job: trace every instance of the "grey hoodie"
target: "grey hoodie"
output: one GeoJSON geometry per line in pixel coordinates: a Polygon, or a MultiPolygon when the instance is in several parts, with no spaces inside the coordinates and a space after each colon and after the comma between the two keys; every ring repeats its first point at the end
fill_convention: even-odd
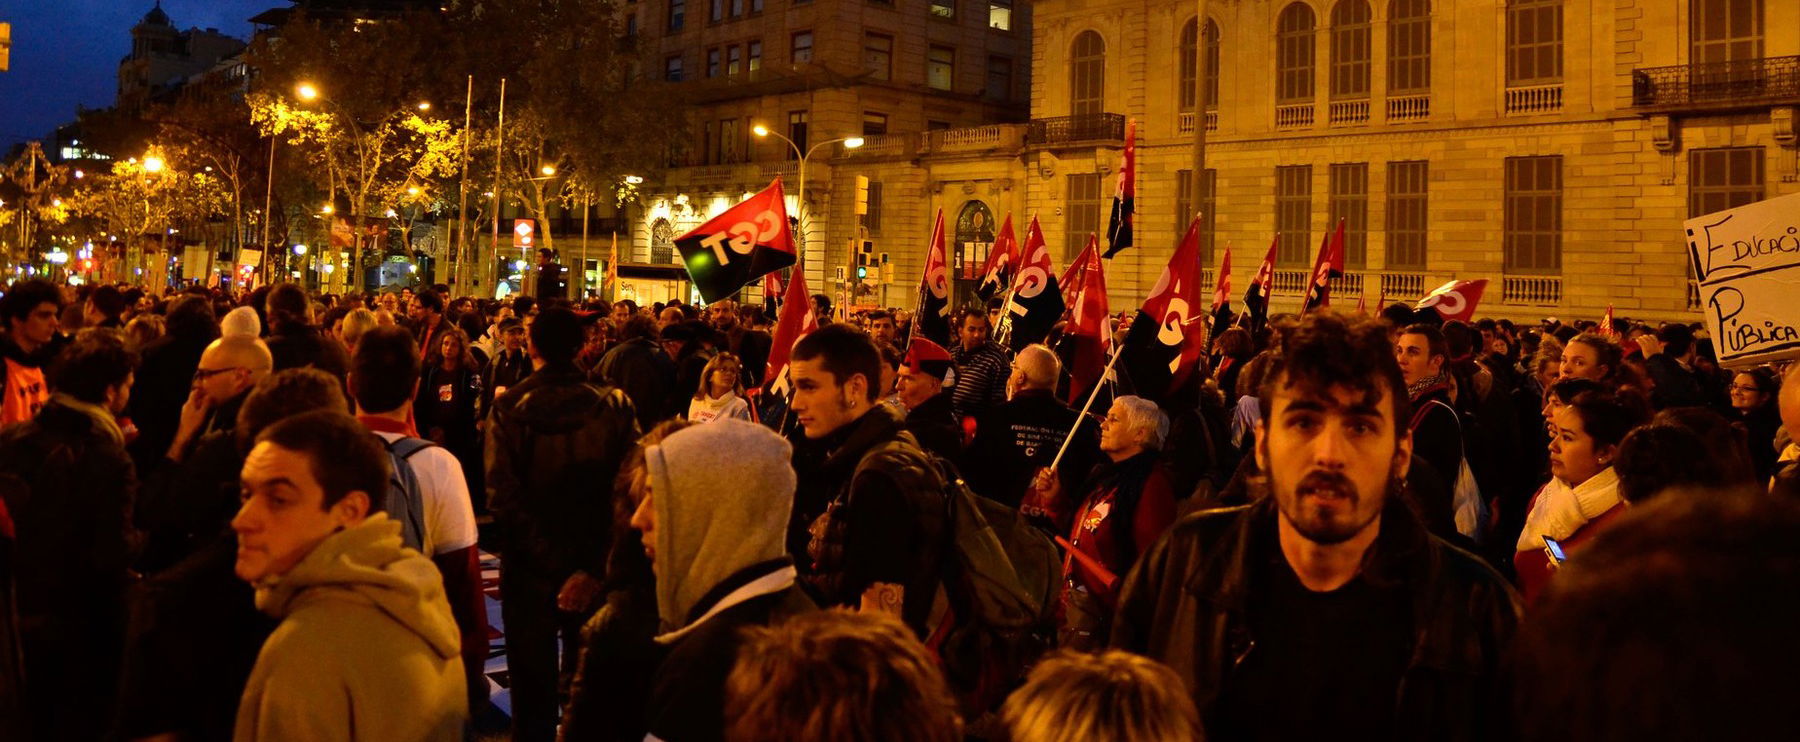
{"type": "MultiPolygon", "coordinates": [[[[657,602],[664,631],[686,628],[699,600],[728,577],[748,567],[786,556],[785,538],[797,479],[790,463],[792,451],[788,443],[763,425],[736,419],[719,419],[714,422],[681,430],[645,452],[655,518],[654,540],[657,602]]],[[[781,588],[792,584],[791,576],[781,588]]]]}
{"type": "Polygon", "coordinates": [[[338,740],[461,740],[468,711],[459,637],[437,568],[417,551],[401,546],[398,523],[379,513],[324,540],[289,572],[256,585],[256,607],[281,621],[260,652],[239,707],[234,739],[327,742],[338,740]]]}

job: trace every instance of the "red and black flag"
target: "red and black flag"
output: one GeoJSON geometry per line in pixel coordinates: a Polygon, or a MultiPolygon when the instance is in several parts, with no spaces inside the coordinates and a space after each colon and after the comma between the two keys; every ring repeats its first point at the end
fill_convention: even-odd
{"type": "Polygon", "coordinates": [[[940,208],[937,213],[928,248],[928,254],[919,290],[920,299],[916,314],[914,327],[916,335],[930,340],[941,345],[948,345],[950,336],[950,292],[948,268],[946,257],[943,213],[940,208]]]}
{"type": "Polygon", "coordinates": [[[1264,260],[1248,286],[1245,299],[1246,311],[1248,318],[1248,328],[1253,335],[1267,322],[1269,304],[1272,287],[1272,278],[1278,252],[1279,234],[1272,241],[1264,260]]]}
{"type": "Polygon", "coordinates": [[[764,316],[772,319],[779,317],[779,309],[783,288],[778,270],[764,275],[763,298],[764,316]]]}
{"type": "Polygon", "coordinates": [[[977,295],[985,303],[1010,287],[1019,260],[1017,239],[1014,230],[1010,213],[1007,213],[997,234],[995,242],[982,268],[981,281],[977,288],[977,295]]]}
{"type": "Polygon", "coordinates": [[[1118,252],[1133,245],[1133,226],[1135,211],[1135,120],[1127,118],[1124,148],[1124,160],[1112,206],[1108,229],[1109,245],[1103,257],[1109,260],[1118,252]]]}
{"type": "Polygon", "coordinates": [[[1011,328],[1008,343],[1015,352],[1030,344],[1042,342],[1063,314],[1065,307],[1064,298],[1038,222],[1034,216],[1028,226],[1026,240],[1021,251],[1021,263],[1012,287],[1012,296],[1006,307],[1011,328]]]}
{"type": "Polygon", "coordinates": [[[795,269],[782,299],[780,315],[771,343],[767,371],[764,376],[771,396],[785,399],[791,391],[788,379],[789,358],[793,347],[804,337],[817,329],[818,325],[807,290],[805,279],[801,270],[795,269]]]}
{"type": "Polygon", "coordinates": [[[1134,394],[1150,399],[1159,399],[1186,381],[1197,365],[1204,343],[1204,321],[1195,315],[1203,300],[1199,251],[1199,221],[1197,217],[1191,223],[1189,229],[1134,320],[1121,349],[1121,364],[1129,377],[1134,394]]]}
{"type": "Polygon", "coordinates": [[[1068,284],[1074,291],[1071,316],[1062,340],[1070,359],[1071,384],[1069,390],[1071,404],[1084,396],[1102,379],[1111,342],[1111,333],[1108,324],[1109,310],[1102,263],[1096,237],[1090,235],[1088,245],[1076,260],[1071,271],[1077,279],[1068,284]]]}
{"type": "Polygon", "coordinates": [[[1309,312],[1317,308],[1329,306],[1331,281],[1343,275],[1345,258],[1344,253],[1344,237],[1345,221],[1340,219],[1334,231],[1326,237],[1322,244],[1314,265],[1301,313],[1309,312]]]}
{"type": "Polygon", "coordinates": [[[1231,287],[1231,259],[1229,246],[1227,246],[1217,269],[1216,283],[1211,306],[1213,317],[1211,336],[1216,337],[1224,331],[1230,322],[1232,312],[1229,303],[1229,295],[1231,287]]]}
{"type": "Polygon", "coordinates": [[[1471,321],[1488,283],[1487,279],[1470,280],[1453,280],[1435,289],[1419,300],[1415,306],[1415,310],[1432,309],[1445,321],[1454,320],[1471,321]]]}
{"type": "Polygon", "coordinates": [[[759,277],[794,264],[797,254],[785,209],[785,203],[780,180],[778,176],[768,188],[720,214],[675,241],[695,287],[706,304],[726,298],[759,277]]]}

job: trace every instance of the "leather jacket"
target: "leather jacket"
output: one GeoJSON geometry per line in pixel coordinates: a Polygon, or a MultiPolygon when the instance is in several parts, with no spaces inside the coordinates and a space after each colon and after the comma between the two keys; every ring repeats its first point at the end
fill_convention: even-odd
{"type": "Polygon", "coordinates": [[[612,534],[614,482],[623,458],[635,443],[638,431],[631,402],[619,390],[590,383],[573,363],[546,365],[494,400],[486,432],[486,480],[490,508],[501,531],[505,559],[530,564],[559,579],[581,569],[597,579],[603,577],[612,534]]]}
{"type": "MultiPolygon", "coordinates": [[[[1494,739],[1505,729],[1502,656],[1519,623],[1520,603],[1516,592],[1484,562],[1428,533],[1402,501],[1391,497],[1384,512],[1380,532],[1365,558],[1364,575],[1397,583],[1410,599],[1416,639],[1394,699],[1396,739],[1445,741],[1494,739]]],[[[1209,727],[1217,717],[1217,703],[1234,672],[1257,647],[1247,613],[1252,601],[1253,556],[1279,549],[1273,498],[1265,496],[1250,505],[1197,512],[1176,523],[1140,560],[1124,582],[1109,644],[1167,663],[1182,679],[1209,727]]]]}

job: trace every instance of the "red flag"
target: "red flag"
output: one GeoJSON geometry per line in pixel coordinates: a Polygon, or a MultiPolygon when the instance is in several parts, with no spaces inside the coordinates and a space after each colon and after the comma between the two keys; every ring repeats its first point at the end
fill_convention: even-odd
{"type": "Polygon", "coordinates": [[[1378,316],[1385,308],[1385,283],[1380,288],[1378,296],[1378,300],[1375,312],[1378,316]]]}
{"type": "Polygon", "coordinates": [[[981,281],[977,289],[978,296],[985,302],[1010,286],[1019,261],[1019,251],[1010,213],[1007,213],[996,236],[996,240],[982,268],[981,281]]]}
{"type": "Polygon", "coordinates": [[[1455,320],[1468,321],[1472,319],[1475,309],[1482,297],[1489,280],[1480,279],[1471,281],[1459,281],[1453,280],[1433,290],[1417,302],[1415,309],[1434,308],[1443,320],[1455,320]]]}
{"type": "Polygon", "coordinates": [[[1230,249],[1228,245],[1224,251],[1218,270],[1212,305],[1212,309],[1216,310],[1228,303],[1231,286],[1231,270],[1230,249]]]}
{"type": "Polygon", "coordinates": [[[1154,399],[1181,385],[1196,366],[1203,349],[1199,342],[1185,342],[1191,336],[1204,336],[1204,328],[1194,314],[1202,300],[1201,271],[1199,261],[1199,219],[1195,218],[1133,322],[1121,352],[1127,354],[1121,359],[1137,395],[1154,399]]]}
{"type": "Polygon", "coordinates": [[[1067,284],[1076,290],[1072,304],[1072,315],[1064,337],[1072,344],[1070,399],[1071,404],[1092,389],[1092,385],[1098,383],[1105,367],[1110,344],[1108,321],[1109,310],[1101,257],[1096,236],[1090,235],[1088,245],[1075,262],[1081,266],[1079,283],[1067,284]]]}
{"type": "Polygon", "coordinates": [[[778,317],[779,303],[783,291],[779,272],[772,272],[764,276],[763,297],[764,312],[766,317],[778,317]]]}
{"type": "Polygon", "coordinates": [[[948,266],[946,256],[943,212],[940,208],[937,213],[929,243],[927,257],[920,287],[920,304],[917,309],[914,326],[918,334],[941,345],[948,345],[950,340],[949,315],[950,310],[948,266]]]}
{"type": "Polygon", "coordinates": [[[1028,225],[1026,240],[1022,250],[1020,268],[1014,280],[1011,299],[1007,306],[1011,327],[1010,345],[1015,352],[1032,343],[1041,342],[1061,317],[1065,307],[1062,289],[1059,283],[1038,222],[1035,216],[1028,225]]]}
{"type": "Polygon", "coordinates": [[[1272,278],[1278,253],[1279,233],[1272,240],[1265,257],[1251,281],[1246,293],[1246,311],[1249,316],[1249,329],[1253,333],[1266,323],[1272,288],[1272,278]]]}
{"type": "Polygon", "coordinates": [[[1135,143],[1136,123],[1134,119],[1127,119],[1124,146],[1123,161],[1109,219],[1109,245],[1103,257],[1108,259],[1134,244],[1135,194],[1135,143]]]}
{"type": "Polygon", "coordinates": [[[807,290],[803,272],[797,269],[793,273],[782,301],[780,316],[772,340],[765,378],[772,393],[785,398],[790,392],[787,374],[791,349],[804,337],[817,329],[818,325],[807,290]]]}
{"type": "Polygon", "coordinates": [[[778,176],[769,187],[727,210],[676,240],[676,244],[695,287],[707,303],[726,298],[757,278],[795,263],[797,254],[787,217],[781,181],[778,176]]]}
{"type": "Polygon", "coordinates": [[[1336,228],[1322,243],[1312,271],[1312,277],[1303,305],[1303,313],[1319,307],[1329,306],[1331,280],[1343,275],[1345,258],[1344,253],[1344,238],[1345,220],[1340,218],[1336,228]]]}
{"type": "Polygon", "coordinates": [[[1359,294],[1356,312],[1360,315],[1367,315],[1366,304],[1366,294],[1359,294]]]}
{"type": "Polygon", "coordinates": [[[1067,292],[1072,290],[1077,291],[1081,290],[1083,277],[1090,264],[1087,259],[1089,252],[1097,250],[1097,237],[1090,232],[1090,237],[1085,247],[1069,265],[1058,278],[1058,284],[1067,292]]]}
{"type": "Polygon", "coordinates": [[[1601,321],[1597,331],[1600,334],[1616,341],[1620,339],[1617,331],[1614,325],[1614,310],[1613,305],[1609,303],[1607,310],[1601,321]]]}

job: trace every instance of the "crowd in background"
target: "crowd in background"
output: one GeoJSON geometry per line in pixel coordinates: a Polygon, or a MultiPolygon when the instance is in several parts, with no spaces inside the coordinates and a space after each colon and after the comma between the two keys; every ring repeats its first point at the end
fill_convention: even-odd
{"type": "MultiPolygon", "coordinates": [[[[908,311],[810,305],[819,327],[785,350],[773,347],[774,305],[454,298],[446,286],[325,296],[285,283],[245,293],[195,287],[176,293],[19,280],[0,299],[0,739],[452,739],[495,734],[521,740],[1275,740],[1330,733],[1355,739],[1471,740],[1788,738],[1800,731],[1785,707],[1800,602],[1791,596],[1800,534],[1800,388],[1790,367],[1720,368],[1706,333],[1684,323],[1454,321],[1398,304],[1369,317],[1324,311],[1209,328],[1210,351],[1182,386],[1149,396],[1121,377],[1086,395],[1060,336],[1016,339],[998,304],[956,311],[947,349],[918,337],[908,311]],[[511,714],[490,704],[480,551],[498,555],[511,714]]],[[[1118,348],[1132,318],[1113,319],[1118,348]]]]}

